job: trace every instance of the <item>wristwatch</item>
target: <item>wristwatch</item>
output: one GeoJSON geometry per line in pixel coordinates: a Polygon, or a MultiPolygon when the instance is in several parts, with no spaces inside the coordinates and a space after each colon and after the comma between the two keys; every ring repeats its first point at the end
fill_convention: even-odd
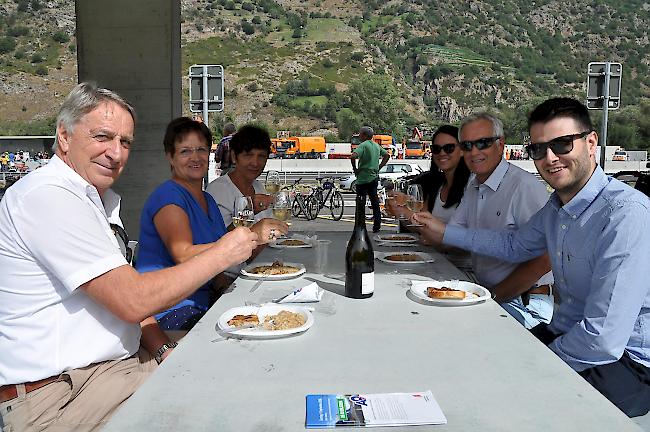
{"type": "Polygon", "coordinates": [[[160,364],[162,361],[162,357],[164,353],[170,349],[176,348],[179,344],[176,342],[170,342],[162,345],[157,351],[154,357],[157,363],[160,364]]]}

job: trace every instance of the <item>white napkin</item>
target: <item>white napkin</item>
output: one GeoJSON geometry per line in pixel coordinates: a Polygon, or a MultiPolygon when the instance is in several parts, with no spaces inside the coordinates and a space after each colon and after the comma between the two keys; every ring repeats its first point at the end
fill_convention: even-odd
{"type": "Polygon", "coordinates": [[[298,303],[319,302],[323,295],[324,291],[317,283],[313,282],[303,287],[294,290],[281,300],[277,303],[298,303]]]}

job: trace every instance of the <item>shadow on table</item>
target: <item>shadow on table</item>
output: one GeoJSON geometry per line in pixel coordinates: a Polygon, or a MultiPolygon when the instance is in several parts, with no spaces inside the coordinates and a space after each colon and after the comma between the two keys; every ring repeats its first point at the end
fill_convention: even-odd
{"type": "Polygon", "coordinates": [[[337,295],[344,296],[345,294],[345,284],[344,280],[339,279],[344,277],[344,275],[319,275],[317,276],[305,276],[304,278],[307,280],[318,283],[318,285],[326,291],[330,292],[337,295]]]}

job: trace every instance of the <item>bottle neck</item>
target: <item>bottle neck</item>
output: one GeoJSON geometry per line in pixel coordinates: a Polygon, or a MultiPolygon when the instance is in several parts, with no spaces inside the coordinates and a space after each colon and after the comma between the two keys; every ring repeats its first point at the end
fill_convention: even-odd
{"type": "Polygon", "coordinates": [[[357,194],[356,200],[355,221],[355,229],[362,227],[365,229],[365,198],[357,194]]]}

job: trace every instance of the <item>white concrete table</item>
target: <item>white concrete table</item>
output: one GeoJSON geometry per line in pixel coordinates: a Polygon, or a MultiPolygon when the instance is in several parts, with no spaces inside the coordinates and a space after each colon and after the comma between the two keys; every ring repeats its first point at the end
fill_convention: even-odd
{"type": "MultiPolygon", "coordinates": [[[[328,291],[314,313],[315,323],[305,334],[283,339],[254,341],[230,339],[218,341],[215,325],[222,312],[270,292],[287,291],[311,282],[305,278],[283,281],[265,281],[251,294],[255,281],[238,279],[233,290],[222,297],[135,395],[117,412],[104,431],[299,431],[305,429],[305,395],[317,393],[375,393],[431,390],[448,420],[448,425],[378,429],[384,430],[505,431],[561,431],[565,430],[620,431],[640,430],[637,426],[492,301],[466,307],[440,307],[416,303],[406,295],[408,274],[397,274],[395,266],[376,262],[376,288],[373,298],[360,300],[343,297],[343,284],[332,279],[320,284],[328,291]]],[[[462,274],[439,254],[436,263],[401,267],[399,271],[436,278],[462,278],[462,274]]],[[[320,233],[321,238],[331,238],[328,274],[343,273],[347,233],[320,233]]],[[[299,261],[306,264],[309,278],[324,280],[322,276],[310,273],[315,255],[313,249],[295,249],[282,252],[285,261],[299,261]]],[[[267,261],[278,255],[278,250],[266,249],[257,261],[267,261]]]]}

